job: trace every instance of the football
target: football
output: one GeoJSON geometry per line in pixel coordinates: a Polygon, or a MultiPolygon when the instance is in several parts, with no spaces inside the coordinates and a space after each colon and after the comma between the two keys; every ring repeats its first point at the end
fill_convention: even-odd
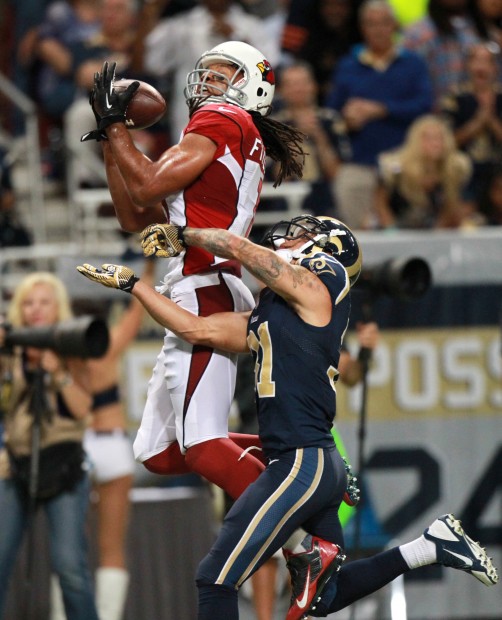
{"type": "Polygon", "coordinates": [[[124,91],[133,81],[138,81],[140,85],[136,91],[127,108],[126,115],[126,127],[129,129],[144,129],[149,127],[156,123],[164,116],[167,107],[165,99],[154,87],[147,83],[139,80],[127,79],[121,79],[114,82],[113,87],[118,92],[124,91]]]}

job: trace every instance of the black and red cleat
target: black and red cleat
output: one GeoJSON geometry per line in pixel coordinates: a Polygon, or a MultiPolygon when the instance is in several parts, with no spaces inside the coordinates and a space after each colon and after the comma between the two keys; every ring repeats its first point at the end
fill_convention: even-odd
{"type": "Polygon", "coordinates": [[[341,548],[335,544],[313,536],[311,550],[295,554],[283,549],[291,579],[292,593],[290,606],[285,620],[300,620],[307,617],[313,601],[318,598],[329,579],[339,570],[346,556],[341,553],[341,548]]]}

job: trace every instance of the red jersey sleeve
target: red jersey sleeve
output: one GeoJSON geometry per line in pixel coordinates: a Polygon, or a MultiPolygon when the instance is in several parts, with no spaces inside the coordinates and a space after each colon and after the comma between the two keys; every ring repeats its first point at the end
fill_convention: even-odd
{"type": "Polygon", "coordinates": [[[235,106],[227,105],[210,104],[202,108],[195,113],[190,120],[185,130],[184,135],[191,133],[196,133],[204,136],[210,139],[216,144],[217,148],[215,155],[215,160],[225,154],[225,150],[229,144],[233,143],[232,137],[236,138],[236,144],[240,144],[242,137],[242,115],[249,116],[246,112],[235,106]]]}

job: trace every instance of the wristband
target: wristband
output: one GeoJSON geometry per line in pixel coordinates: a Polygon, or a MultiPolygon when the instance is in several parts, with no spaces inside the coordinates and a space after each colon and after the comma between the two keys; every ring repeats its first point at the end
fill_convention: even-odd
{"type": "Polygon", "coordinates": [[[134,275],[130,280],[128,286],[125,288],[120,289],[122,290],[130,294],[131,294],[133,289],[135,285],[140,279],[140,278],[134,275]]]}
{"type": "Polygon", "coordinates": [[[185,248],[187,247],[187,243],[185,241],[184,236],[184,232],[187,227],[188,226],[177,226],[177,235],[179,243],[185,248]]]}
{"type": "Polygon", "coordinates": [[[125,116],[121,115],[114,115],[112,116],[102,117],[98,124],[98,128],[101,132],[111,125],[117,123],[121,123],[125,124],[125,116]]]}

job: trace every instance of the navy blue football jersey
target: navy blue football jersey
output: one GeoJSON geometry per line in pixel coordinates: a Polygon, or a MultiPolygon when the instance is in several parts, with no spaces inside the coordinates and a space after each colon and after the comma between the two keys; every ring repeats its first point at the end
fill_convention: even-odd
{"type": "Polygon", "coordinates": [[[250,316],[248,327],[248,343],[255,360],[255,384],[260,438],[266,455],[302,447],[327,447],[333,444],[331,429],[336,411],[336,398],[335,385],[338,378],[338,364],[343,337],[348,325],[350,309],[350,297],[348,276],[343,266],[330,255],[319,253],[302,261],[302,265],[316,274],[328,288],[332,299],[332,316],[327,326],[317,327],[305,323],[283,298],[267,288],[262,291],[257,305],[250,316]]]}

